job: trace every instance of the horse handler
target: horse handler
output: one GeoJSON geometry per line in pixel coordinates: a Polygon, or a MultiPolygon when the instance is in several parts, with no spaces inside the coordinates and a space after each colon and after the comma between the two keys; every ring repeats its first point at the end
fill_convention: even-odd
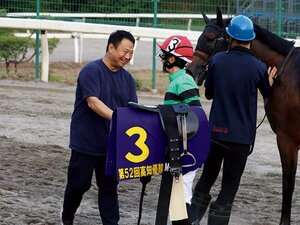
{"type": "Polygon", "coordinates": [[[264,64],[254,56],[250,49],[251,42],[255,37],[254,27],[252,21],[247,17],[240,15],[233,18],[226,30],[227,34],[231,37],[231,45],[229,51],[215,54],[212,58],[209,64],[207,76],[205,83],[205,95],[208,100],[213,99],[212,103],[209,120],[211,131],[211,148],[200,178],[195,187],[192,199],[192,208],[197,215],[199,223],[209,205],[208,225],[226,225],[229,223],[231,211],[235,196],[239,188],[240,180],[244,170],[248,156],[252,151],[254,143],[256,131],[257,107],[257,88],[264,97],[268,97],[271,91],[271,86],[273,83],[273,78],[277,71],[275,67],[268,70],[264,64]],[[210,191],[219,174],[222,162],[223,164],[223,171],[221,189],[216,200],[210,203],[212,197],[210,191]]]}
{"type": "Polygon", "coordinates": [[[63,208],[61,216],[62,224],[67,225],[72,225],[76,211],[80,204],[84,193],[90,189],[93,173],[95,172],[97,185],[99,190],[98,195],[98,203],[100,215],[103,225],[118,225],[119,217],[119,207],[117,189],[118,182],[116,176],[111,176],[105,175],[106,157],[110,124],[112,117],[113,110],[119,107],[126,107],[129,101],[137,102],[137,97],[134,78],[123,68],[132,58],[135,40],[131,33],[122,30],[118,30],[110,35],[108,41],[106,49],[106,53],[103,58],[94,61],[84,66],[79,75],[77,80],[76,97],[71,121],[70,142],[69,146],[72,151],[68,169],[68,178],[64,196],[63,208]]]}

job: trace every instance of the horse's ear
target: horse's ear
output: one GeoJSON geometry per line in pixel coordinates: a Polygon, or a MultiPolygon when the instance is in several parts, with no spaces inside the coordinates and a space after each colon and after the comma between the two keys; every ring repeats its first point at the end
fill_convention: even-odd
{"type": "Polygon", "coordinates": [[[202,14],[202,15],[204,19],[206,25],[207,24],[210,22],[210,20],[206,15],[206,13],[205,15],[203,11],[202,14]]]}
{"type": "Polygon", "coordinates": [[[223,21],[222,14],[221,10],[219,6],[217,6],[217,25],[221,27],[223,26],[223,21]]]}

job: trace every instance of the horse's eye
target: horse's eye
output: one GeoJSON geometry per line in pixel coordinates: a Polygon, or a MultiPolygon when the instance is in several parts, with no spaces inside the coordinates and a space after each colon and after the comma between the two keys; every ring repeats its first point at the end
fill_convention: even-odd
{"type": "Polygon", "coordinates": [[[214,40],[215,39],[211,37],[207,37],[206,40],[208,42],[213,42],[214,40]]]}
{"type": "Polygon", "coordinates": [[[214,34],[210,33],[206,36],[206,41],[209,42],[213,42],[216,38],[216,36],[214,34]]]}

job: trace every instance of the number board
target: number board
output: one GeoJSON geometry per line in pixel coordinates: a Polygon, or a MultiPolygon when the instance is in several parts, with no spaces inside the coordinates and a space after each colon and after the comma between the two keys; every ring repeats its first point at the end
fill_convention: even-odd
{"type": "MultiPolygon", "coordinates": [[[[167,147],[167,137],[162,127],[158,113],[146,111],[138,109],[128,108],[117,108],[114,112],[111,127],[107,157],[107,166],[106,171],[108,175],[117,174],[118,179],[122,180],[138,178],[146,176],[161,174],[163,172],[165,160],[165,155],[167,147]]],[[[197,167],[201,166],[207,156],[209,148],[209,128],[207,118],[202,108],[200,107],[191,107],[199,119],[199,129],[195,135],[190,139],[188,141],[188,151],[192,153],[197,160],[196,164],[189,168],[184,168],[184,172],[195,169],[197,167]]],[[[189,164],[189,162],[181,162],[184,163],[189,164]]],[[[186,159],[184,160],[188,161],[191,159],[186,159]]]]}

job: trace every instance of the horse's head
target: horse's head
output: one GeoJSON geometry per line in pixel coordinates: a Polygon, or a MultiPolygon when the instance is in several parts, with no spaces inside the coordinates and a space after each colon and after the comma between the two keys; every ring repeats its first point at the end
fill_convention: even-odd
{"type": "Polygon", "coordinates": [[[222,13],[219,7],[217,9],[217,18],[210,20],[203,12],[202,14],[206,24],[205,28],[202,33],[198,40],[194,53],[193,59],[191,63],[187,65],[186,69],[188,74],[192,75],[197,84],[198,84],[200,87],[205,79],[205,76],[208,64],[211,56],[218,52],[223,51],[228,49],[229,45],[229,39],[225,29],[226,24],[222,17],[222,13]]]}

